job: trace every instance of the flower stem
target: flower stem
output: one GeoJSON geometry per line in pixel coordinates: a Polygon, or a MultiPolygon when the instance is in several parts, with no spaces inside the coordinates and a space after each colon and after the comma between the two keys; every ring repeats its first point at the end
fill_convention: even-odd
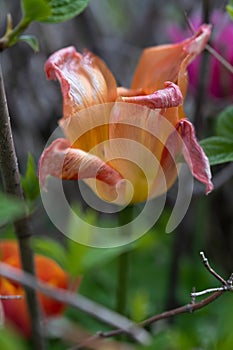
{"type": "MultiPolygon", "coordinates": [[[[9,114],[8,109],[2,72],[2,71],[0,62],[0,167],[3,185],[5,192],[17,197],[24,201],[24,196],[20,181],[20,177],[17,159],[13,140],[9,114]]],[[[35,268],[34,267],[34,261],[33,252],[31,248],[31,233],[27,216],[15,222],[14,225],[15,232],[18,239],[22,264],[23,270],[34,275],[35,268]]],[[[40,318],[40,309],[35,290],[29,288],[25,288],[29,312],[31,317],[32,332],[33,348],[37,350],[41,350],[45,349],[44,341],[42,336],[42,332],[40,318]]]]}
{"type": "MultiPolygon", "coordinates": [[[[117,292],[117,302],[116,311],[122,315],[126,315],[127,298],[128,284],[129,275],[130,259],[130,252],[131,251],[127,250],[125,251],[119,255],[118,260],[118,269],[117,292]]],[[[122,234],[124,234],[123,229],[124,231],[124,225],[131,221],[133,214],[133,206],[128,206],[119,213],[119,223],[121,227],[122,225],[122,234]]],[[[127,230],[126,234],[129,235],[128,228],[127,226],[127,230]]]]}
{"type": "Polygon", "coordinates": [[[5,34],[1,39],[0,37],[0,51],[2,51],[7,48],[15,44],[17,41],[22,32],[23,32],[27,29],[31,22],[31,21],[25,18],[22,18],[15,28],[11,28],[12,23],[11,22],[11,17],[8,17],[8,28],[5,34]]]}
{"type": "MultiPolygon", "coordinates": [[[[197,137],[202,139],[203,135],[203,131],[204,123],[203,118],[202,116],[205,96],[206,86],[206,73],[208,70],[208,59],[209,59],[208,55],[206,51],[204,51],[201,58],[201,63],[199,73],[198,71],[199,75],[198,88],[195,103],[195,109],[194,116],[195,118],[194,123],[197,137]]],[[[202,0],[203,14],[203,23],[208,23],[209,18],[210,6],[209,0],[202,0]]]]}

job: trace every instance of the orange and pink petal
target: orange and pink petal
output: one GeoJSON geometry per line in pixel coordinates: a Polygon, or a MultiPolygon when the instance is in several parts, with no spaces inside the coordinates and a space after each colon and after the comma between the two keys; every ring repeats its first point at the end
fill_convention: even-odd
{"type": "Polygon", "coordinates": [[[52,56],[50,56],[45,65],[45,69],[48,79],[58,79],[60,83],[63,96],[63,117],[66,118],[71,116],[82,109],[94,105],[107,102],[111,102],[115,100],[117,95],[117,92],[115,79],[111,72],[106,65],[101,59],[90,52],[86,51],[82,54],[77,52],[74,47],[68,47],[55,52],[52,56]]]}
{"type": "Polygon", "coordinates": [[[187,119],[183,119],[178,122],[177,129],[180,134],[184,144],[183,151],[183,155],[194,177],[201,182],[206,185],[206,194],[210,193],[213,189],[213,185],[211,181],[211,173],[210,168],[209,161],[202,148],[199,144],[196,138],[194,128],[191,122],[190,123],[187,119]]]}
{"type": "Polygon", "coordinates": [[[164,89],[162,89],[155,91],[151,94],[145,95],[129,96],[125,96],[127,97],[122,96],[122,101],[128,103],[134,103],[140,105],[145,106],[151,109],[162,109],[180,106],[183,102],[183,97],[181,92],[178,86],[175,84],[171,82],[168,81],[164,83],[164,89]]]}
{"type": "MultiPolygon", "coordinates": [[[[147,94],[162,88],[165,81],[170,81],[176,83],[178,83],[180,70],[183,62],[185,59],[185,67],[183,63],[182,69],[185,70],[190,62],[204,49],[211,33],[211,26],[209,25],[203,24],[193,36],[179,43],[175,44],[162,45],[148,48],[143,51],[134,75],[131,88],[134,89],[143,88],[147,94]]],[[[185,94],[186,84],[184,84],[182,91],[183,95],[185,94]]],[[[179,86],[182,82],[180,80],[179,86]]],[[[182,74],[182,75],[184,79],[184,74],[182,74]]]]}
{"type": "Polygon", "coordinates": [[[54,141],[49,147],[45,149],[40,159],[39,168],[39,177],[41,186],[45,189],[46,178],[50,175],[61,179],[72,180],[95,178],[111,186],[114,186],[123,179],[119,172],[114,169],[98,157],[75,148],[72,148],[68,140],[60,138],[54,141]]]}

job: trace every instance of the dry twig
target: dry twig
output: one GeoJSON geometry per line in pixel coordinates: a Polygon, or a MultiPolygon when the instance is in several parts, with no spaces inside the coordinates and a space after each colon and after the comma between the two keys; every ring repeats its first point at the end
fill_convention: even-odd
{"type": "Polygon", "coordinates": [[[112,331],[104,332],[101,331],[86,339],[81,344],[76,347],[72,348],[72,350],[84,349],[89,344],[95,340],[101,338],[109,338],[123,334],[127,334],[139,343],[146,344],[150,343],[150,335],[142,328],[161,320],[170,318],[183,313],[191,313],[204,307],[211,303],[221,296],[224,292],[233,290],[233,273],[227,281],[220,276],[210,265],[203,252],[201,252],[202,261],[209,272],[222,283],[222,287],[207,289],[200,292],[191,292],[191,302],[186,305],[153,316],[137,324],[130,320],[85,297],[78,294],[77,295],[68,291],[52,287],[35,279],[34,277],[27,273],[18,270],[4,263],[0,263],[0,275],[13,280],[25,286],[36,289],[49,296],[66,304],[76,308],[98,319],[107,324],[116,328],[112,331]],[[195,298],[206,294],[211,292],[211,295],[200,301],[197,303],[195,298]]]}
{"type": "MultiPolygon", "coordinates": [[[[188,304],[162,313],[151,317],[138,324],[142,327],[148,326],[152,324],[161,320],[166,319],[185,313],[192,313],[206,306],[214,301],[221,296],[224,292],[233,290],[233,273],[227,281],[220,276],[210,265],[208,261],[203,252],[200,252],[201,257],[204,264],[208,271],[221,282],[223,286],[216,288],[207,289],[203,291],[199,292],[191,292],[191,302],[188,304]],[[196,297],[201,296],[208,293],[213,293],[204,299],[196,303],[196,297]]],[[[94,336],[85,340],[86,341],[71,350],[79,350],[84,349],[86,345],[95,337],[96,340],[99,337],[104,338],[108,338],[122,334],[125,332],[121,329],[118,329],[107,332],[99,332],[94,336]]]]}
{"type": "Polygon", "coordinates": [[[12,267],[7,264],[0,262],[0,276],[10,279],[22,284],[24,286],[38,290],[44,294],[50,297],[80,310],[88,314],[110,326],[120,328],[122,332],[127,334],[135,340],[140,343],[144,345],[150,343],[150,336],[148,332],[132,321],[125,317],[93,301],[79,294],[75,294],[71,292],[66,290],[53,287],[45,283],[39,281],[31,275],[18,269],[12,267]]]}
{"type": "MultiPolygon", "coordinates": [[[[10,194],[24,201],[24,196],[20,181],[20,176],[16,153],[14,145],[8,108],[1,65],[0,62],[0,169],[5,192],[10,194]]],[[[14,227],[16,235],[18,239],[22,264],[24,270],[34,275],[34,259],[33,252],[31,248],[31,240],[30,242],[31,235],[28,218],[25,215],[25,217],[14,222],[14,227]]],[[[34,348],[38,350],[44,350],[45,346],[40,324],[40,310],[39,305],[35,291],[29,288],[25,288],[26,295],[30,314],[33,333],[33,338],[34,348]]]]}

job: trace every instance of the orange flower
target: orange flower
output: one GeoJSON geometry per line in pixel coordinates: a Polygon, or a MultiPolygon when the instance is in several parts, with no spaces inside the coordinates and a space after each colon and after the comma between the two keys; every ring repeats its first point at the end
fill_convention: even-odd
{"type": "Polygon", "coordinates": [[[118,87],[112,74],[103,61],[90,52],[79,53],[72,47],[65,48],[54,53],[46,63],[45,68],[48,79],[59,79],[63,95],[63,117],[60,121],[60,125],[67,137],[55,140],[43,153],[40,160],[39,169],[40,182],[43,188],[48,174],[62,179],[83,179],[100,198],[120,204],[140,202],[157,196],[165,192],[173,184],[177,177],[178,165],[183,156],[188,164],[193,175],[206,185],[206,193],[210,192],[213,188],[208,160],[196,139],[193,126],[185,117],[183,109],[183,99],[186,93],[187,85],[187,66],[204,48],[211,32],[210,25],[202,25],[195,35],[180,43],[149,48],[144,50],[136,69],[130,89],[118,87]]]}
{"type": "MultiPolygon", "coordinates": [[[[0,295],[4,295],[8,296],[15,295],[21,295],[23,299],[14,299],[2,300],[2,303],[6,320],[10,322],[22,333],[26,336],[30,336],[31,330],[29,314],[28,313],[24,290],[20,284],[2,277],[0,277],[0,295]]],[[[39,255],[35,255],[35,264],[36,274],[39,280],[47,283],[52,286],[65,289],[68,289],[69,278],[63,269],[53,260],[47,257],[39,255]]],[[[10,240],[0,241],[0,260],[9,265],[20,269],[21,267],[17,242],[10,240]]],[[[50,316],[60,314],[64,308],[63,304],[42,294],[38,291],[38,295],[42,310],[45,316],[50,316]]]]}

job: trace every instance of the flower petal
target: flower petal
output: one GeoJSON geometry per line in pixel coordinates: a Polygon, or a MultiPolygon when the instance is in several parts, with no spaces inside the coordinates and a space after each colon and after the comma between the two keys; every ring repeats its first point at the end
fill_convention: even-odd
{"type": "Polygon", "coordinates": [[[43,153],[40,159],[39,166],[39,177],[41,186],[45,189],[45,184],[47,176],[50,175],[62,179],[73,180],[91,178],[95,178],[108,184],[115,186],[118,182],[122,180],[122,176],[115,170],[99,158],[78,149],[72,148],[67,140],[61,138],[54,141],[43,153]]]}
{"type": "Polygon", "coordinates": [[[51,56],[50,56],[45,65],[45,69],[48,79],[58,79],[61,85],[64,103],[64,118],[71,116],[76,112],[83,108],[100,103],[111,102],[115,100],[117,95],[116,84],[114,77],[103,61],[92,53],[85,51],[83,55],[77,52],[74,47],[67,47],[56,52],[51,56]]]}
{"type": "Polygon", "coordinates": [[[169,81],[177,83],[181,64],[188,55],[188,59],[186,61],[184,69],[204,48],[209,38],[211,30],[210,25],[203,24],[196,33],[195,35],[177,44],[163,45],[145,49],[142,54],[135,72],[132,84],[132,89],[136,89],[141,88],[145,89],[148,94],[154,91],[162,88],[165,81],[169,81]]]}
{"type": "Polygon", "coordinates": [[[194,177],[206,185],[206,194],[210,193],[213,189],[213,185],[211,181],[211,175],[209,163],[208,159],[200,145],[198,143],[195,134],[194,127],[187,119],[183,119],[178,122],[177,128],[185,145],[183,148],[183,155],[194,177]]]}
{"type": "Polygon", "coordinates": [[[94,154],[102,159],[100,147],[108,138],[108,130],[109,118],[110,112],[113,107],[114,103],[110,103],[100,104],[83,109],[71,117],[64,119],[64,118],[59,121],[59,124],[63,131],[66,137],[69,141],[73,148],[81,149],[86,152],[89,152],[93,154],[94,149],[100,151],[94,154]],[[98,145],[98,148],[95,147],[98,145]]]}
{"type": "Polygon", "coordinates": [[[150,109],[144,106],[128,103],[120,102],[116,102],[110,116],[109,133],[109,142],[105,150],[105,156],[109,164],[119,171],[123,176],[132,186],[134,192],[131,202],[140,202],[159,195],[166,192],[169,185],[169,188],[175,180],[177,173],[176,165],[173,160],[168,158],[164,153],[164,148],[170,135],[175,131],[177,133],[175,126],[167,120],[162,113],[162,109],[150,109]]]}
{"type": "Polygon", "coordinates": [[[165,88],[154,92],[153,93],[148,95],[128,96],[124,97],[123,95],[122,98],[121,98],[123,102],[133,103],[141,105],[146,106],[152,109],[165,108],[176,107],[182,104],[183,100],[183,97],[179,88],[177,85],[171,82],[165,82],[164,84],[165,88]]]}

